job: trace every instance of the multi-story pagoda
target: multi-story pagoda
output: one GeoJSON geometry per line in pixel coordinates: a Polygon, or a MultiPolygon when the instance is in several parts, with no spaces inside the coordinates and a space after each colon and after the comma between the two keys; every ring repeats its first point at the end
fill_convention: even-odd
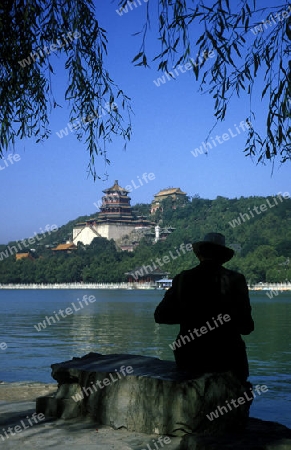
{"type": "Polygon", "coordinates": [[[130,203],[131,198],[128,195],[129,191],[119,186],[117,180],[115,180],[114,185],[110,188],[108,188],[103,191],[105,195],[102,198],[102,204],[100,208],[100,212],[98,215],[98,222],[101,221],[128,222],[132,223],[134,220],[130,203]]]}
{"type": "Polygon", "coordinates": [[[153,224],[143,217],[135,217],[132,210],[130,203],[131,198],[127,195],[130,192],[118,185],[118,181],[116,179],[112,187],[111,187],[103,191],[102,203],[100,207],[100,212],[97,217],[76,225],[73,230],[73,242],[76,246],[78,242],[82,242],[85,245],[89,245],[95,237],[104,237],[108,239],[112,239],[118,243],[120,242],[123,237],[128,235],[135,229],[146,228],[152,226],[153,224]]]}

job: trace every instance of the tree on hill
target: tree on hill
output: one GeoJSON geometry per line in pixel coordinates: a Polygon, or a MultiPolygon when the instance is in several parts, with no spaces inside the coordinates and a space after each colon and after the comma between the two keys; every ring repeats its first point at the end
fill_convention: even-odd
{"type": "MultiPolygon", "coordinates": [[[[33,261],[23,259],[16,261],[15,254],[8,256],[7,247],[0,249],[0,283],[48,283],[71,282],[117,282],[126,280],[125,273],[132,272],[136,267],[160,265],[162,270],[168,272],[171,278],[182,270],[193,267],[198,261],[191,249],[185,252],[186,245],[199,240],[210,230],[220,231],[222,223],[226,224],[224,229],[227,245],[233,246],[236,252],[236,256],[227,263],[227,267],[244,273],[248,282],[253,284],[259,282],[280,282],[291,281],[291,231],[290,227],[291,213],[291,199],[286,199],[275,207],[267,209],[259,215],[254,215],[248,220],[234,227],[230,226],[239,211],[250,211],[262,204],[267,203],[264,197],[253,197],[236,199],[228,202],[223,196],[213,200],[199,198],[189,199],[186,206],[173,210],[171,206],[163,212],[169,221],[165,226],[172,225],[175,229],[166,239],[153,244],[153,236],[148,240],[143,238],[133,252],[121,251],[113,240],[97,237],[88,246],[78,245],[77,250],[69,254],[53,253],[51,249],[38,250],[33,261]]],[[[74,222],[72,220],[63,227],[66,231],[74,222]]]]}
{"type": "MultiPolygon", "coordinates": [[[[289,57],[290,53],[291,26],[290,15],[291,7],[286,0],[279,5],[258,7],[255,0],[242,0],[239,4],[225,0],[176,0],[170,1],[158,0],[158,12],[156,17],[150,7],[156,7],[156,1],[144,1],[145,18],[138,35],[140,47],[132,62],[137,66],[157,65],[158,70],[174,78],[179,71],[191,70],[201,90],[214,98],[214,117],[216,121],[224,120],[231,98],[245,93],[249,97],[248,134],[244,151],[249,155],[256,155],[259,161],[278,157],[283,162],[290,158],[290,114],[291,78],[289,57]],[[255,125],[256,111],[253,99],[257,95],[266,102],[265,131],[259,132],[255,125]],[[159,21],[157,40],[160,48],[150,57],[147,51],[147,42],[151,19],[159,21]]],[[[127,141],[131,137],[130,100],[123,91],[112,79],[105,65],[108,38],[106,31],[100,24],[102,19],[95,10],[93,0],[53,0],[49,2],[21,0],[3,0],[0,9],[1,106],[0,155],[18,138],[35,138],[37,142],[50,137],[49,117],[51,109],[59,107],[51,90],[51,78],[54,73],[51,58],[60,48],[66,56],[65,68],[68,75],[68,87],[65,93],[65,101],[69,103],[71,125],[80,140],[84,140],[89,151],[91,172],[96,178],[95,157],[100,154],[107,162],[107,144],[116,135],[120,135],[127,141]],[[116,108],[116,98],[121,106],[116,108]]],[[[117,13],[121,15],[138,6],[135,0],[116,0],[117,13]]]]}

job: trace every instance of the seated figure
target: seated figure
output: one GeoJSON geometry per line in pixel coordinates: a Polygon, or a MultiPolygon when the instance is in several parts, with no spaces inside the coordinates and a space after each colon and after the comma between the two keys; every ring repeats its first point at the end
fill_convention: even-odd
{"type": "Polygon", "coordinates": [[[205,373],[231,371],[241,382],[245,383],[249,375],[248,363],[245,344],[241,336],[250,334],[254,329],[247,284],[244,276],[237,272],[224,268],[223,264],[231,259],[234,254],[233,250],[225,246],[225,237],[219,233],[208,233],[203,240],[193,244],[193,250],[201,263],[190,270],[184,270],[173,279],[172,287],[165,294],[164,298],[157,307],[154,314],[156,322],[162,324],[180,324],[180,331],[173,346],[176,363],[179,368],[191,371],[195,377],[201,376],[205,373]]]}

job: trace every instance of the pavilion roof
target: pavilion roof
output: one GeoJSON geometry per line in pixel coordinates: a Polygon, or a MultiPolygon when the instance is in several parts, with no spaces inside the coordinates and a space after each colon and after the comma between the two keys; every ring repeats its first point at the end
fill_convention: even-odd
{"type": "Polygon", "coordinates": [[[174,188],[167,188],[160,191],[156,194],[155,193],[155,197],[158,196],[162,196],[175,194],[186,195],[186,193],[180,190],[182,189],[178,188],[180,187],[176,188],[172,187],[174,188]]]}
{"type": "Polygon", "coordinates": [[[113,191],[117,191],[129,193],[131,191],[127,191],[124,187],[123,189],[118,183],[118,179],[117,181],[116,179],[112,187],[108,188],[102,191],[105,193],[113,191]]]}

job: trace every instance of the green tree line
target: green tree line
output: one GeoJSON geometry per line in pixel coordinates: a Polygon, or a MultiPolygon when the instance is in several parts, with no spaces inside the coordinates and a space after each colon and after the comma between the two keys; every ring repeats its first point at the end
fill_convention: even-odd
{"type": "Polygon", "coordinates": [[[213,200],[203,199],[197,196],[188,199],[186,203],[174,209],[168,200],[164,201],[162,209],[153,216],[149,215],[150,205],[140,204],[134,207],[136,213],[145,215],[146,210],[151,221],[159,223],[161,227],[171,226],[176,229],[164,240],[153,243],[153,236],[145,236],[133,252],[120,251],[114,241],[96,237],[88,247],[79,243],[77,250],[69,254],[59,254],[52,251],[51,247],[66,240],[72,233],[72,229],[77,222],[96,216],[96,214],[71,221],[52,234],[44,237],[35,248],[33,261],[26,259],[16,261],[15,254],[8,257],[2,256],[7,246],[0,246],[0,254],[3,258],[0,262],[0,283],[50,283],[73,282],[115,282],[126,281],[126,273],[144,265],[158,265],[157,260],[162,262],[161,269],[172,277],[184,269],[188,269],[199,262],[192,251],[181,251],[180,244],[188,244],[201,239],[209,231],[222,232],[226,237],[227,244],[235,249],[235,256],[225,266],[243,273],[249,283],[266,282],[284,282],[291,279],[291,199],[277,196],[269,197],[243,197],[231,199],[220,196],[213,200]]]}

